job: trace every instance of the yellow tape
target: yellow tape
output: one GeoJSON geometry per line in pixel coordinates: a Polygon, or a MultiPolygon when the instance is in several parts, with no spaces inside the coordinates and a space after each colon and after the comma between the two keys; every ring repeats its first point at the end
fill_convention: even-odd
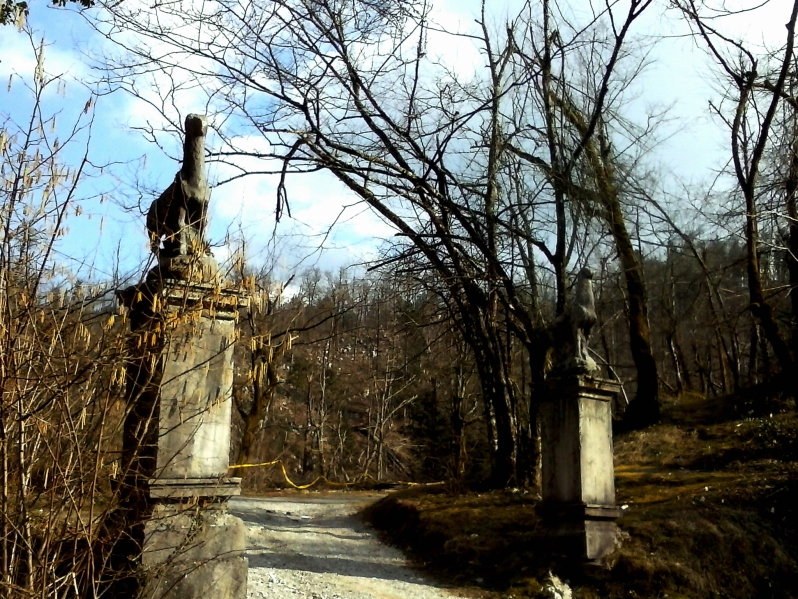
{"type": "MultiPolygon", "coordinates": [[[[374,477],[369,474],[362,475],[352,482],[338,482],[329,480],[326,476],[319,476],[311,482],[303,485],[298,485],[291,480],[287,473],[285,465],[281,459],[277,459],[272,461],[253,464],[241,464],[229,466],[230,469],[235,469],[257,467],[269,467],[279,464],[285,480],[291,487],[301,490],[309,488],[321,481],[323,481],[332,486],[346,487],[356,485],[362,483],[365,479],[370,479],[375,482],[387,482],[385,481],[377,481],[374,477]]],[[[403,484],[413,486],[419,484],[414,482],[398,482],[392,481],[391,484],[403,484]]]]}
{"type": "Polygon", "coordinates": [[[255,464],[243,464],[233,465],[229,466],[230,469],[247,468],[251,467],[268,466],[274,465],[282,461],[278,459],[270,462],[266,462],[255,464]]]}

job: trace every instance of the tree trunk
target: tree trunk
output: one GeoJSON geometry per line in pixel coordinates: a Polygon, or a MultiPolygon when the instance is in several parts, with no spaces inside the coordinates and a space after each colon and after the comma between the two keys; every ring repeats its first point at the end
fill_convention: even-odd
{"type": "Polygon", "coordinates": [[[712,346],[707,347],[707,362],[706,367],[708,386],[709,391],[710,395],[714,397],[718,395],[717,390],[718,385],[714,382],[712,377],[713,373],[712,358],[712,346]]]}
{"type": "Polygon", "coordinates": [[[490,405],[492,414],[495,419],[495,441],[491,479],[491,484],[497,488],[502,488],[510,485],[516,477],[517,440],[515,422],[515,417],[511,409],[512,401],[512,391],[511,382],[502,377],[501,366],[497,360],[486,357],[488,359],[478,359],[477,364],[483,395],[483,400],[490,405]]]}
{"type": "Polygon", "coordinates": [[[605,213],[625,277],[627,297],[629,309],[628,319],[631,354],[637,371],[637,391],[636,396],[627,409],[623,419],[625,427],[633,429],[643,428],[659,421],[660,417],[658,378],[657,366],[651,350],[647,298],[642,266],[640,259],[636,253],[616,194],[604,195],[605,213]]]}
{"type": "Polygon", "coordinates": [[[748,374],[748,385],[755,385],[759,383],[758,352],[760,344],[760,336],[758,323],[754,322],[752,323],[749,347],[748,374]]]}
{"type": "Polygon", "coordinates": [[[303,436],[303,445],[302,474],[305,475],[313,471],[313,462],[312,433],[313,420],[312,415],[312,391],[311,389],[312,381],[311,377],[307,377],[306,412],[306,421],[303,436]]]}
{"type": "Polygon", "coordinates": [[[674,369],[675,382],[675,386],[677,393],[681,393],[684,391],[685,385],[683,373],[676,349],[675,332],[671,331],[667,337],[667,342],[672,364],[674,369]]]}
{"type": "MultiPolygon", "coordinates": [[[[789,276],[791,308],[791,328],[790,335],[793,360],[798,360],[798,204],[797,196],[798,194],[798,121],[793,131],[793,138],[791,146],[790,165],[787,179],[785,183],[786,191],[786,205],[788,220],[788,249],[786,256],[789,276]]],[[[792,387],[791,392],[794,397],[798,397],[798,383],[796,377],[791,375],[792,387]]],[[[794,109],[793,118],[798,117],[798,109],[794,109]]]]}
{"type": "Polygon", "coordinates": [[[694,360],[698,371],[699,379],[699,386],[701,393],[706,394],[707,390],[706,369],[702,360],[700,354],[697,344],[693,341],[692,350],[693,348],[694,360]]]}
{"type": "MultiPolygon", "coordinates": [[[[745,218],[746,260],[750,311],[762,329],[763,335],[774,351],[782,373],[792,373],[794,363],[787,344],[781,334],[773,313],[773,309],[765,295],[759,256],[760,245],[759,234],[758,207],[756,201],[759,163],[764,153],[775,111],[779,101],[778,95],[774,94],[766,115],[759,115],[762,120],[761,129],[753,148],[744,147],[749,134],[745,131],[745,114],[752,100],[755,78],[746,76],[738,81],[740,95],[732,127],[732,156],[739,185],[745,199],[745,218]],[[746,172],[745,160],[751,160],[746,172]]],[[[787,27],[789,33],[785,56],[776,89],[783,89],[783,84],[792,60],[795,20],[798,15],[798,1],[793,7],[793,13],[787,27]]]]}
{"type": "Polygon", "coordinates": [[[564,181],[573,200],[582,199],[593,202],[602,208],[603,215],[614,242],[625,278],[629,310],[628,319],[631,354],[637,371],[637,393],[624,414],[624,427],[635,429],[651,425],[659,421],[660,415],[658,377],[657,366],[651,351],[647,296],[642,265],[636,252],[623,215],[615,173],[614,157],[609,141],[610,137],[599,122],[600,134],[594,137],[590,134],[588,122],[584,115],[566,94],[561,97],[553,96],[563,114],[585,137],[584,152],[587,163],[585,167],[596,185],[596,190],[586,189],[572,183],[570,176],[564,181]]]}
{"type": "Polygon", "coordinates": [[[682,347],[678,340],[678,336],[674,334],[674,341],[676,357],[680,365],[682,374],[683,374],[685,386],[688,391],[693,391],[693,385],[688,365],[683,352],[682,347]]]}
{"type": "Polygon", "coordinates": [[[240,464],[247,463],[250,459],[257,436],[261,429],[261,423],[267,411],[279,382],[275,363],[271,361],[259,363],[257,359],[253,372],[253,402],[250,411],[242,415],[244,421],[243,426],[244,430],[235,463],[240,464]]]}
{"type": "Polygon", "coordinates": [[[791,373],[794,365],[788,346],[782,337],[773,313],[773,308],[765,297],[759,261],[759,238],[757,214],[753,189],[748,193],[746,189],[746,228],[747,254],[747,268],[750,308],[752,314],[761,326],[763,334],[774,351],[782,373],[791,373]]]}

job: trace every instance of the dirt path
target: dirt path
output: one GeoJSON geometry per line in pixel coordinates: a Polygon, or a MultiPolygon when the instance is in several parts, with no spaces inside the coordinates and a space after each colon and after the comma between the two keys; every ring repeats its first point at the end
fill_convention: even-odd
{"type": "Polygon", "coordinates": [[[357,510],[381,497],[375,494],[337,494],[278,496],[264,498],[236,498],[230,501],[230,511],[244,520],[248,527],[249,557],[248,599],[453,599],[456,595],[430,582],[408,567],[400,552],[379,542],[374,532],[367,528],[356,515],[357,510]]]}

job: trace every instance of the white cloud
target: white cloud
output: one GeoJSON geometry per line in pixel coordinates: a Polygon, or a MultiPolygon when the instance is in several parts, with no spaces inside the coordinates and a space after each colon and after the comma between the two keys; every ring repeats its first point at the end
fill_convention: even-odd
{"type": "Polygon", "coordinates": [[[0,76],[6,81],[12,73],[27,79],[32,77],[37,67],[37,53],[44,42],[44,71],[51,76],[66,75],[75,79],[79,79],[87,75],[88,70],[80,54],[69,48],[65,48],[55,42],[45,34],[35,32],[31,34],[5,25],[0,41],[0,76]]]}
{"type": "MultiPolygon", "coordinates": [[[[215,188],[211,202],[210,236],[218,241],[243,235],[247,240],[251,252],[265,259],[265,252],[279,250],[282,254],[282,269],[287,270],[317,265],[326,270],[334,270],[347,264],[372,258],[379,239],[392,237],[394,230],[381,220],[328,172],[311,173],[289,175],[286,181],[291,218],[285,210],[281,222],[275,226],[276,189],[279,179],[279,175],[246,177],[215,188]],[[276,230],[278,240],[271,237],[276,230]]],[[[252,167],[263,169],[263,164],[252,167]]]]}

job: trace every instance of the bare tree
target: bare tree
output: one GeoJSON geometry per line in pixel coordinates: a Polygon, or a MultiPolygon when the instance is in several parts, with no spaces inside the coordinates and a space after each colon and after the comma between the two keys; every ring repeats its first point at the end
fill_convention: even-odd
{"type": "Polygon", "coordinates": [[[255,0],[244,4],[219,3],[212,8],[178,3],[160,6],[151,13],[128,10],[124,4],[109,6],[109,26],[138,34],[140,43],[119,40],[136,59],[110,64],[107,80],[138,95],[145,78],[167,76],[175,85],[161,91],[163,98],[143,97],[162,110],[188,87],[207,92],[207,105],[227,146],[213,157],[234,165],[240,156],[254,154],[236,147],[235,135],[245,132],[261,134],[268,143],[264,171],[279,176],[278,215],[287,204],[287,179],[295,173],[327,169],[398,232],[397,259],[412,258],[436,275],[458,327],[474,354],[485,400],[490,406],[496,425],[495,482],[504,485],[515,478],[518,447],[517,393],[507,350],[507,330],[520,338],[534,362],[532,372],[542,377],[549,332],[543,312],[529,305],[523,275],[542,259],[554,269],[559,310],[565,305],[567,271],[577,266],[579,229],[568,217],[578,213],[576,199],[552,174],[526,167],[519,194],[511,195],[508,174],[520,154],[508,151],[516,143],[527,156],[535,155],[540,143],[560,143],[547,128],[563,124],[562,107],[551,105],[554,77],[550,72],[540,84],[540,65],[565,60],[572,48],[599,43],[607,52],[597,53],[599,88],[585,91],[580,107],[585,117],[584,127],[568,147],[567,164],[552,165],[569,175],[589,148],[598,147],[603,115],[612,102],[614,75],[631,27],[650,2],[635,0],[623,15],[609,4],[585,23],[570,23],[563,10],[552,11],[547,3],[542,13],[532,4],[496,32],[483,5],[476,34],[448,34],[432,22],[426,3],[319,0],[289,0],[265,4],[255,0]],[[432,35],[477,47],[487,64],[472,76],[454,73],[427,50],[432,35]],[[536,210],[545,214],[552,194],[557,198],[554,232],[543,222],[527,218],[528,230],[516,226],[521,214],[536,210]],[[522,246],[533,250],[526,257],[525,268],[517,269],[514,257],[522,246]],[[543,127],[543,136],[524,135],[543,127]],[[546,247],[553,235],[556,249],[546,247]]]}
{"type": "Polygon", "coordinates": [[[85,107],[71,123],[56,124],[56,115],[67,118],[68,110],[47,115],[45,99],[58,88],[63,91],[68,82],[66,76],[49,74],[45,66],[46,43],[34,44],[32,32],[27,31],[37,68],[32,76],[13,74],[9,87],[24,89],[10,113],[0,112],[0,402],[0,593],[5,597],[47,597],[98,596],[104,583],[115,576],[108,546],[102,543],[104,519],[119,503],[108,482],[118,474],[119,433],[124,412],[119,398],[124,379],[125,340],[123,319],[118,317],[112,292],[117,280],[101,284],[80,283],[70,263],[62,261],[63,238],[70,214],[80,211],[86,198],[80,192],[84,180],[96,171],[88,154],[94,115],[94,94],[78,85],[85,107]]]}
{"type": "Polygon", "coordinates": [[[579,44],[562,17],[554,19],[560,6],[543,1],[540,42],[521,55],[534,87],[542,116],[540,128],[517,127],[509,147],[512,152],[538,169],[552,191],[556,212],[557,243],[548,256],[556,274],[558,315],[565,306],[566,269],[580,233],[586,230],[592,219],[597,219],[609,233],[625,278],[631,352],[637,371],[637,395],[627,414],[627,422],[635,426],[645,426],[659,421],[658,372],[651,348],[648,302],[641,258],[637,253],[624,211],[623,199],[628,197],[628,181],[634,179],[636,173],[616,150],[613,140],[632,138],[631,146],[641,142],[650,132],[635,127],[621,116],[610,98],[616,99],[644,64],[645,53],[633,56],[631,72],[619,77],[616,64],[631,53],[624,44],[631,25],[650,2],[631,2],[625,19],[619,27],[611,19],[611,28],[593,31],[590,44],[579,44]],[[548,155],[530,154],[520,142],[524,141],[527,147],[545,146],[548,155]],[[572,69],[573,64],[585,65],[581,70],[572,69]],[[609,127],[610,120],[618,124],[614,130],[609,127]]]}
{"type": "MultiPolygon", "coordinates": [[[[777,315],[773,305],[775,292],[767,286],[767,277],[762,261],[763,242],[761,229],[767,216],[766,202],[770,196],[769,187],[775,184],[780,191],[788,231],[787,258],[790,269],[790,288],[794,290],[798,284],[798,268],[794,266],[795,233],[795,186],[789,172],[778,182],[767,176],[765,167],[768,153],[776,144],[778,119],[781,105],[796,104],[790,81],[794,78],[795,60],[795,30],[798,17],[798,2],[793,2],[787,16],[785,41],[778,49],[762,53],[758,53],[722,31],[718,22],[720,17],[735,14],[722,6],[709,18],[703,5],[691,0],[679,0],[675,4],[686,18],[710,55],[714,59],[727,86],[727,91],[721,102],[711,106],[729,129],[732,174],[735,182],[737,197],[741,198],[745,233],[749,310],[772,348],[782,373],[791,380],[795,362],[795,355],[780,328],[777,315]]],[[[792,307],[791,335],[795,339],[797,302],[792,307]]],[[[787,152],[786,164],[792,164],[792,150],[787,152]]],[[[788,140],[793,133],[786,122],[788,140]]]]}

